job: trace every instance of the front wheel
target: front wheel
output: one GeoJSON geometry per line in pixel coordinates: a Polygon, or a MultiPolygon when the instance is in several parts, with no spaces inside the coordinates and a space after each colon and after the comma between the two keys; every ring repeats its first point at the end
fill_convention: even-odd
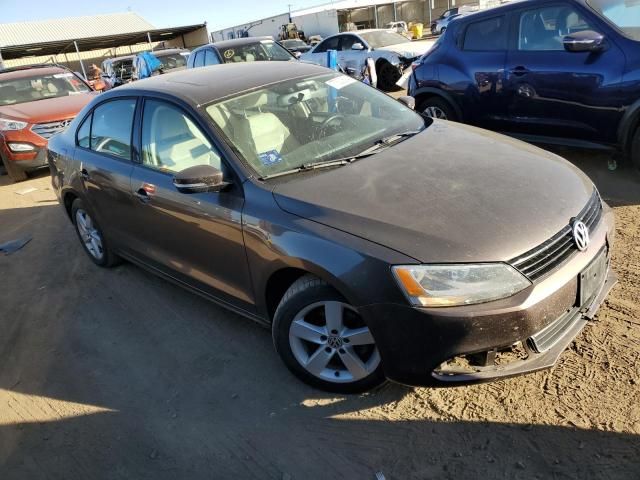
{"type": "Polygon", "coordinates": [[[399,90],[399,87],[395,84],[400,80],[401,76],[400,71],[390,63],[384,61],[377,66],[378,87],[385,92],[389,92],[399,90]]]}
{"type": "Polygon", "coordinates": [[[5,156],[0,155],[3,164],[6,172],[13,182],[19,182],[27,180],[28,177],[26,172],[15,165],[10,161],[3,157],[5,156]]]}
{"type": "Polygon", "coordinates": [[[273,326],[273,339],[277,352],[291,372],[307,384],[326,391],[341,393],[358,393],[369,390],[383,383],[385,379],[382,369],[380,356],[373,337],[368,327],[355,308],[348,303],[343,297],[326,283],[312,275],[306,275],[298,280],[287,290],[276,311],[273,326]]]}
{"type": "Polygon", "coordinates": [[[453,121],[458,121],[458,119],[454,109],[447,101],[439,97],[434,96],[420,102],[417,109],[425,116],[437,119],[453,121]]]}

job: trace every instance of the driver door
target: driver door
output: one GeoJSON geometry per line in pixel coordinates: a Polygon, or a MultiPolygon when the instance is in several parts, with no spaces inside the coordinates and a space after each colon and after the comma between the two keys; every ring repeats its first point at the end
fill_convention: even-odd
{"type": "Polygon", "coordinates": [[[140,163],[134,167],[131,177],[131,192],[135,200],[132,228],[136,229],[135,242],[131,246],[132,254],[148,265],[177,280],[223,301],[251,312],[255,311],[252,290],[244,245],[241,220],[244,198],[240,184],[235,182],[220,153],[191,115],[175,104],[163,101],[145,99],[142,113],[140,163]],[[176,173],[190,167],[208,164],[222,171],[225,178],[234,183],[222,192],[183,194],[173,186],[173,178],[176,173]]]}

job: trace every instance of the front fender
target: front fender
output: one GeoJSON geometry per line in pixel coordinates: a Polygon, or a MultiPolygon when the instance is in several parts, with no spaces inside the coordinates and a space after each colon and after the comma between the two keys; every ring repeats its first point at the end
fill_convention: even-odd
{"type": "Polygon", "coordinates": [[[617,135],[618,143],[622,152],[626,154],[630,153],[630,146],[634,131],[640,118],[640,98],[626,108],[626,110],[620,122],[617,135]]]}
{"type": "Polygon", "coordinates": [[[277,272],[286,268],[293,268],[316,275],[334,287],[353,305],[357,307],[381,301],[394,303],[406,301],[392,276],[391,265],[397,264],[416,263],[415,259],[367,240],[307,219],[285,212],[278,207],[271,193],[255,186],[245,190],[247,200],[243,214],[243,231],[249,266],[253,283],[257,309],[268,319],[266,292],[269,279],[277,272]]]}

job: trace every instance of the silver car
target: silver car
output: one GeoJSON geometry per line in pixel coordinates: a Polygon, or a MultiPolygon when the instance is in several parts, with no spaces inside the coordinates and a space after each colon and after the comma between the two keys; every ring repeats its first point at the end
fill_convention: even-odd
{"type": "Polygon", "coordinates": [[[338,50],[338,63],[344,70],[353,69],[358,72],[364,69],[367,58],[374,58],[379,88],[385,91],[390,91],[396,89],[396,83],[401,77],[404,70],[409,67],[412,62],[425,53],[433,46],[434,41],[410,41],[400,34],[380,29],[372,29],[337,34],[327,38],[310,51],[301,56],[300,60],[320,65],[327,66],[327,50],[338,50]]]}
{"type": "Polygon", "coordinates": [[[431,33],[434,35],[439,35],[443,33],[447,28],[452,20],[459,17],[465,14],[457,8],[452,8],[445,11],[441,16],[434,20],[431,24],[431,33]]]}

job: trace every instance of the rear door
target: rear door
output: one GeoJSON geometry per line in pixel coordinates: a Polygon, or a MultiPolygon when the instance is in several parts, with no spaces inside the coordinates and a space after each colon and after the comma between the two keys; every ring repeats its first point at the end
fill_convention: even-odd
{"type": "Polygon", "coordinates": [[[254,311],[253,296],[243,238],[241,219],[244,200],[241,184],[233,179],[233,175],[220,153],[193,116],[176,104],[154,99],[146,99],[142,108],[140,143],[141,158],[132,171],[130,195],[135,198],[131,227],[134,232],[131,248],[135,256],[154,268],[180,281],[233,305],[248,311],[254,311]],[[189,167],[205,164],[213,166],[223,171],[225,178],[234,182],[229,189],[218,193],[182,194],[173,186],[173,178],[176,173],[189,167]]]}
{"type": "Polygon", "coordinates": [[[133,205],[130,189],[130,177],[133,169],[132,156],[132,131],[137,99],[132,97],[109,100],[96,106],[90,115],[86,117],[77,132],[77,147],[74,156],[80,169],[85,199],[93,210],[104,233],[111,241],[119,245],[127,243],[129,216],[133,205]]]}
{"type": "MultiPolygon", "coordinates": [[[[460,50],[458,58],[453,59],[452,65],[462,72],[469,82],[469,87],[463,93],[464,117],[468,123],[491,129],[499,129],[505,117],[506,111],[506,98],[503,90],[504,70],[507,52],[508,28],[508,17],[504,15],[498,15],[466,24],[463,28],[457,43],[460,50]]],[[[455,75],[446,81],[456,81],[455,75]]]]}
{"type": "Polygon", "coordinates": [[[621,80],[625,63],[624,54],[611,38],[607,38],[606,49],[601,52],[569,52],[564,49],[563,36],[589,29],[604,34],[602,22],[594,15],[573,3],[559,2],[542,7],[523,9],[514,13],[512,29],[514,33],[507,59],[507,80],[505,87],[509,100],[508,114],[509,118],[508,130],[516,133],[604,142],[616,142],[616,129],[622,110],[616,90],[621,80]]]}

